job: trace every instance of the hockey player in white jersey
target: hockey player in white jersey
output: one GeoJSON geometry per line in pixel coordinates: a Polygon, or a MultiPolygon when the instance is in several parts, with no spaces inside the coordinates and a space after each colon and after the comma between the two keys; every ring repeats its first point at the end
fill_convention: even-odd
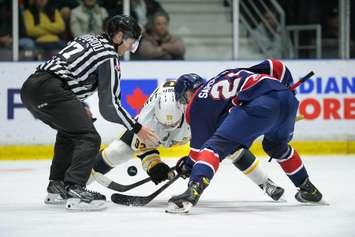
{"type": "MultiPolygon", "coordinates": [[[[183,112],[184,110],[175,100],[174,89],[175,81],[169,81],[157,88],[147,100],[143,108],[137,118],[140,123],[152,129],[158,136],[160,140],[160,144],[165,147],[170,147],[174,145],[179,145],[186,144],[190,139],[190,129],[185,120],[183,112]]],[[[95,181],[95,177],[100,177],[100,174],[105,174],[116,166],[124,163],[133,157],[135,152],[142,162],[143,168],[152,179],[153,182],[157,184],[171,177],[170,169],[168,165],[161,161],[157,147],[148,147],[139,140],[137,136],[126,130],[121,137],[111,142],[108,147],[101,151],[97,157],[89,182],[95,181]]],[[[233,160],[233,164],[265,192],[269,196],[274,200],[279,200],[284,192],[284,189],[274,184],[268,176],[263,170],[257,158],[248,150],[244,149],[229,156],[233,160]]]]}
{"type": "MultiPolygon", "coordinates": [[[[145,103],[140,113],[136,118],[139,122],[152,129],[158,135],[160,144],[165,147],[170,147],[174,145],[187,143],[190,138],[189,126],[184,121],[183,108],[179,107],[175,100],[174,89],[175,81],[169,81],[156,89],[150,96],[145,103]]],[[[124,163],[136,155],[141,159],[143,168],[152,179],[153,182],[157,184],[167,179],[169,174],[170,169],[168,165],[161,161],[157,147],[147,147],[146,144],[142,143],[136,135],[128,130],[126,130],[121,137],[112,141],[109,146],[102,150],[97,157],[89,182],[91,182],[95,176],[95,171],[102,174],[106,173],[116,166],[124,163]]]]}

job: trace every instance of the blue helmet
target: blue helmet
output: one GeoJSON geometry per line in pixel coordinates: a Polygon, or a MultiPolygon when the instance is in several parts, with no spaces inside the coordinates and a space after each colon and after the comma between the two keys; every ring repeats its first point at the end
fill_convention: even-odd
{"type": "Polygon", "coordinates": [[[188,74],[184,74],[179,77],[176,82],[175,89],[175,99],[182,104],[187,104],[187,99],[185,94],[188,90],[189,91],[193,92],[203,84],[206,80],[194,73],[190,73],[188,74]]]}

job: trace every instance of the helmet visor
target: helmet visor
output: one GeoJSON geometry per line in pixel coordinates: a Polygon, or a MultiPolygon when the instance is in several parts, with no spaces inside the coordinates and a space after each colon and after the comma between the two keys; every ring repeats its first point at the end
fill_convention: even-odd
{"type": "Polygon", "coordinates": [[[140,35],[138,39],[136,39],[133,43],[130,51],[131,53],[135,53],[138,48],[140,41],[142,36],[140,35]]]}

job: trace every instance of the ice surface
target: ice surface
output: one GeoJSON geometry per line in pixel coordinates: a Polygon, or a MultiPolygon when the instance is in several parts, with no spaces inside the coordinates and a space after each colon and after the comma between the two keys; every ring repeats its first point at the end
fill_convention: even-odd
{"type": "MultiPolygon", "coordinates": [[[[171,237],[178,236],[183,237],[192,236],[196,237],[219,236],[247,237],[260,236],[308,236],[336,237],[355,236],[355,156],[327,157],[305,157],[304,161],[312,181],[323,193],[330,206],[307,206],[297,203],[293,196],[297,191],[275,162],[268,163],[265,158],[261,160],[264,167],[274,181],[285,188],[285,195],[286,203],[276,203],[263,194],[261,190],[245,177],[233,166],[229,160],[223,162],[215,178],[203,195],[197,207],[193,208],[191,214],[181,215],[168,214],[164,212],[169,197],[174,194],[179,194],[185,190],[187,180],[179,180],[149,204],[145,207],[127,207],[110,203],[109,209],[99,212],[70,212],[59,206],[53,207],[43,204],[47,183],[50,161],[0,161],[0,237],[24,236],[29,237],[84,236],[107,237],[112,236],[139,237],[158,236],[171,237]]],[[[132,160],[126,164],[113,170],[109,177],[123,184],[132,183],[146,177],[137,160],[132,160]],[[133,177],[127,175],[127,167],[133,164],[138,166],[138,174],[133,177]]],[[[153,192],[157,187],[153,184],[147,184],[126,193],[132,194],[147,195],[153,192]]],[[[103,192],[109,199],[112,192],[96,183],[88,187],[93,190],[103,192]]],[[[171,159],[166,162],[173,164],[176,161],[171,159]]]]}

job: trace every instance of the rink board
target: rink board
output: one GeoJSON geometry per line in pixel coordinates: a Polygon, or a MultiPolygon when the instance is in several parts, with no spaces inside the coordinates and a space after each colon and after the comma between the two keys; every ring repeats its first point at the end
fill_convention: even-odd
{"type": "MultiPolygon", "coordinates": [[[[355,65],[355,60],[290,60],[285,61],[296,80],[306,74],[312,69],[316,74],[297,89],[297,97],[300,101],[299,113],[306,118],[296,123],[294,135],[295,147],[303,154],[353,154],[355,149],[355,75],[354,71],[355,65]]],[[[32,115],[24,108],[20,98],[20,89],[25,79],[32,73],[39,62],[29,62],[11,63],[0,63],[0,159],[47,159],[52,156],[52,148],[48,145],[54,143],[55,137],[55,131],[34,119],[32,115]]],[[[209,61],[201,62],[197,61],[191,62],[183,61],[177,62],[153,61],[136,62],[122,62],[122,77],[121,84],[123,96],[122,103],[133,116],[137,113],[144,100],[155,86],[184,73],[195,72],[207,78],[212,77],[227,68],[244,67],[254,65],[256,61],[209,61]]],[[[99,114],[97,94],[87,100],[96,119],[95,125],[102,138],[103,144],[107,144],[119,135],[122,130],[121,126],[104,120],[99,114]]],[[[161,149],[164,157],[185,155],[188,149],[186,146],[169,150],[161,149]]],[[[263,152],[258,142],[252,149],[258,155],[262,156],[263,152]]]]}
{"type": "MultiPolygon", "coordinates": [[[[340,155],[355,154],[355,141],[295,141],[291,143],[297,150],[300,154],[305,155],[310,155],[331,154],[340,155]]],[[[49,159],[53,157],[53,146],[49,145],[15,146],[0,146],[0,160],[36,160],[49,159]]],[[[170,148],[159,148],[162,159],[181,157],[187,155],[189,151],[189,146],[185,145],[186,146],[177,146],[170,148]]],[[[252,145],[251,149],[254,154],[258,156],[264,156],[266,155],[263,150],[260,142],[257,142],[252,145]]]]}

